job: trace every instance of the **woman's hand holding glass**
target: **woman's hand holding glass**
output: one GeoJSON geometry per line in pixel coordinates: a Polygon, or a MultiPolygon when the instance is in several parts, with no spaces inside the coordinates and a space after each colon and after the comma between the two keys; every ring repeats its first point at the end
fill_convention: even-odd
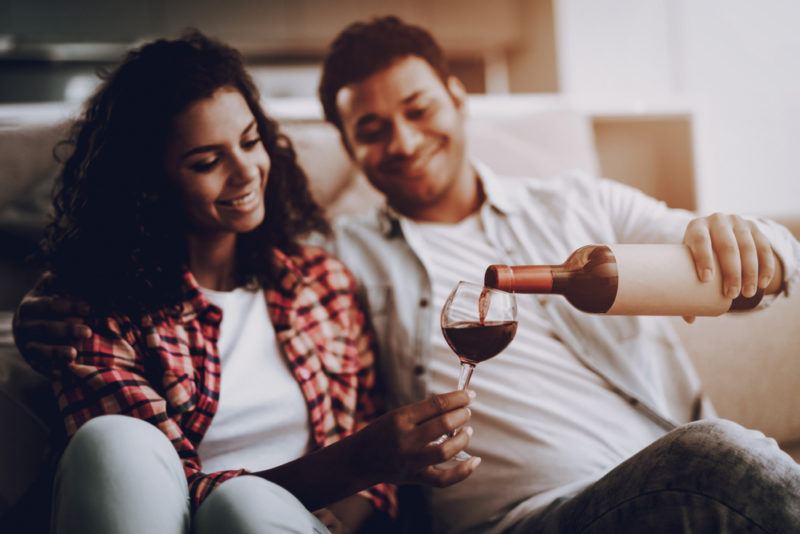
{"type": "Polygon", "coordinates": [[[382,416],[350,438],[359,442],[358,470],[374,480],[396,483],[417,483],[440,487],[450,486],[467,478],[480,463],[479,457],[467,462],[458,462],[454,467],[445,469],[433,466],[448,461],[468,446],[471,427],[465,427],[471,415],[468,405],[475,394],[463,390],[433,396],[425,400],[397,409],[382,416]],[[439,443],[434,442],[440,436],[460,429],[452,438],[439,443]]]}

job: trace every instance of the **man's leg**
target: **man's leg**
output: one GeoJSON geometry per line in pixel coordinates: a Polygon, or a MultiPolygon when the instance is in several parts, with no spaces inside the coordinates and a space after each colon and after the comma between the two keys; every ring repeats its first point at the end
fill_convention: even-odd
{"type": "Polygon", "coordinates": [[[164,434],[151,424],[132,417],[112,415],[98,417],[83,425],[71,440],[61,459],[55,479],[51,531],[57,534],[157,533],[184,534],[190,530],[190,507],[187,483],[177,452],[164,434]]]}
{"type": "Polygon", "coordinates": [[[328,529],[313,515],[289,492],[280,486],[258,477],[245,475],[228,480],[216,488],[204,501],[195,514],[193,531],[197,534],[217,534],[223,532],[227,534],[288,533],[309,534],[313,533],[328,534],[328,529]]]}
{"type": "Polygon", "coordinates": [[[543,512],[520,522],[510,532],[568,532],[572,533],[643,532],[649,534],[681,532],[800,532],[800,466],[778,448],[774,440],[726,420],[709,420],[687,424],[671,432],[623,463],[597,482],[571,498],[560,499],[543,512]]]}

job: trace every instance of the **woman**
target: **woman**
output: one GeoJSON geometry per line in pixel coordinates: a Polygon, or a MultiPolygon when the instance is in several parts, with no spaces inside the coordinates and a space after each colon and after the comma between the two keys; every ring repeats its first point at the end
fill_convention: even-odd
{"type": "Polygon", "coordinates": [[[47,229],[41,249],[63,292],[85,299],[92,306],[91,337],[81,342],[76,360],[50,372],[70,443],[61,460],[55,486],[53,529],[58,532],[204,532],[325,531],[324,524],[306,510],[314,510],[328,524],[356,528],[375,510],[393,514],[393,487],[380,483],[419,482],[446,486],[469,476],[477,461],[442,470],[432,466],[466,447],[469,431],[436,445],[433,439],[468,422],[468,395],[455,392],[392,412],[367,424],[376,414],[372,340],[354,296],[354,280],[341,264],[321,250],[299,245],[299,238],[310,231],[327,231],[326,223],[312,199],[290,143],[260,108],[258,95],[236,51],[196,33],[174,41],[158,40],[130,53],[90,99],[72,134],[73,149],[57,182],[54,220],[47,229]]]}

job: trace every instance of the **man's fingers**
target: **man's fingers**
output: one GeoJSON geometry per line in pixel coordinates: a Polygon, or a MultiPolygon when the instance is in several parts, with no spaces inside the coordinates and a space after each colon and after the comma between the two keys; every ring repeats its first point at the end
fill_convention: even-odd
{"type": "Polygon", "coordinates": [[[441,469],[431,465],[421,472],[419,478],[420,482],[436,487],[446,487],[452,485],[465,479],[473,473],[476,468],[481,464],[481,457],[473,457],[470,459],[460,463],[454,467],[447,469],[441,469]]]}
{"type": "Polygon", "coordinates": [[[405,408],[405,414],[409,422],[418,424],[444,413],[464,407],[469,404],[475,393],[469,393],[464,390],[435,395],[427,399],[418,402],[405,408]]]}
{"type": "Polygon", "coordinates": [[[57,345],[48,345],[36,342],[31,342],[25,345],[25,353],[30,359],[38,361],[45,362],[47,367],[51,367],[54,365],[61,365],[71,363],[77,356],[78,352],[74,347],[57,345]]]}
{"type": "Polygon", "coordinates": [[[767,288],[775,275],[776,267],[776,262],[774,253],[769,240],[758,227],[754,222],[750,222],[751,234],[757,251],[758,261],[758,288],[763,289],[767,288]]]}
{"type": "Polygon", "coordinates": [[[691,324],[695,322],[696,318],[695,316],[682,316],[683,320],[688,324],[691,324]]]}
{"type": "Polygon", "coordinates": [[[733,232],[739,249],[741,277],[741,295],[748,298],[755,295],[757,288],[759,269],[759,260],[758,253],[752,233],[751,227],[744,220],[737,216],[733,216],[733,232]]]}
{"type": "Polygon", "coordinates": [[[24,299],[20,304],[18,312],[20,319],[62,319],[68,317],[85,317],[89,315],[90,311],[89,305],[81,301],[61,297],[45,296],[32,296],[24,299]]]}
{"type": "Polygon", "coordinates": [[[687,228],[684,238],[684,242],[690,249],[695,265],[698,277],[701,281],[705,282],[710,281],[713,275],[715,262],[714,263],[713,251],[709,229],[704,219],[698,219],[691,222],[687,228]]]}
{"type": "Polygon", "coordinates": [[[710,229],[713,248],[719,262],[723,285],[723,294],[729,298],[735,298],[741,293],[741,284],[742,266],[739,246],[730,221],[726,216],[719,214],[711,215],[712,222],[710,229]]]}
{"type": "Polygon", "coordinates": [[[89,338],[92,334],[91,329],[87,326],[72,319],[62,321],[36,320],[21,321],[18,326],[18,332],[24,339],[35,340],[38,342],[48,342],[52,344],[62,344],[69,343],[76,340],[89,338]]]}

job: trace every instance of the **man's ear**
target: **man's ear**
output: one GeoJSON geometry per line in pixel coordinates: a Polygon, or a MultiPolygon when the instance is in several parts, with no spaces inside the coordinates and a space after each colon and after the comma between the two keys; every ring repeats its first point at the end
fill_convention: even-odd
{"type": "Polygon", "coordinates": [[[458,109],[462,109],[466,101],[467,91],[460,79],[454,76],[449,76],[447,80],[447,88],[455,105],[458,109]]]}
{"type": "Polygon", "coordinates": [[[338,127],[340,138],[341,143],[351,161],[354,161],[354,155],[353,151],[346,134],[342,126],[338,127]]]}

